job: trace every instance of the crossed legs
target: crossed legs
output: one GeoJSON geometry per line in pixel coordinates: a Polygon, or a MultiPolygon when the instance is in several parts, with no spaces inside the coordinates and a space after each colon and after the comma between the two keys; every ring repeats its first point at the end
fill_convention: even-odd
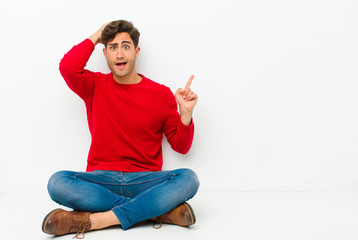
{"type": "Polygon", "coordinates": [[[199,184],[198,178],[192,170],[186,169],[180,169],[172,171],[127,173],[108,171],[96,171],[89,173],[62,171],[55,173],[50,179],[48,185],[48,190],[50,195],[53,200],[60,204],[82,212],[90,212],[89,219],[91,223],[89,230],[98,229],[120,224],[124,230],[128,229],[132,225],[140,221],[156,217],[168,212],[194,196],[198,190],[199,184]]]}

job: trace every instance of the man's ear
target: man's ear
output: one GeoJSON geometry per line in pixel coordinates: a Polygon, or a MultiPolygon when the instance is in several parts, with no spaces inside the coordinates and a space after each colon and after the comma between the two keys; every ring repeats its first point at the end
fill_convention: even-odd
{"type": "Polygon", "coordinates": [[[103,48],[103,52],[105,59],[106,57],[106,48],[107,47],[103,48]]]}
{"type": "Polygon", "coordinates": [[[140,48],[138,45],[136,48],[136,58],[139,56],[140,48]]]}

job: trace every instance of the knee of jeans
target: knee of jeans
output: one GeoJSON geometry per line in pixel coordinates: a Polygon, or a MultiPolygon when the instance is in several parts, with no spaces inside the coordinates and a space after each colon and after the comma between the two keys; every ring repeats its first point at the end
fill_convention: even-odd
{"type": "Polygon", "coordinates": [[[55,173],[50,177],[50,178],[48,182],[47,189],[49,194],[52,199],[56,201],[57,196],[62,196],[64,195],[66,190],[66,186],[64,184],[69,175],[68,176],[68,171],[60,171],[55,173]]]}
{"type": "Polygon", "coordinates": [[[182,170],[182,174],[184,177],[186,183],[189,188],[188,191],[192,193],[191,194],[193,197],[197,192],[199,188],[200,184],[200,182],[197,175],[193,170],[189,169],[180,169],[182,170]]]}

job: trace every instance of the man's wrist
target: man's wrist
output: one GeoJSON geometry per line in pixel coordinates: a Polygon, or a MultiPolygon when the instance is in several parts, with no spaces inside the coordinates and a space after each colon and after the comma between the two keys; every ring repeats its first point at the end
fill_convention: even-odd
{"type": "Polygon", "coordinates": [[[184,125],[189,126],[191,124],[192,120],[192,112],[188,113],[186,112],[182,112],[180,115],[181,121],[184,125]]]}
{"type": "Polygon", "coordinates": [[[96,45],[100,42],[101,36],[99,32],[97,32],[95,33],[88,38],[95,44],[93,45],[96,45]]]}

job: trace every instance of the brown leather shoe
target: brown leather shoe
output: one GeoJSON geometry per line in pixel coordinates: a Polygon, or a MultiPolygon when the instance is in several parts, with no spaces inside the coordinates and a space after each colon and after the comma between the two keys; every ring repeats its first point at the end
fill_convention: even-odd
{"type": "Polygon", "coordinates": [[[191,207],[188,203],[184,203],[170,211],[157,217],[149,219],[158,222],[160,225],[159,227],[152,226],[155,228],[160,228],[162,223],[166,223],[173,224],[181,226],[188,226],[194,224],[196,220],[195,215],[192,208],[191,207]]]}
{"type": "Polygon", "coordinates": [[[84,238],[84,232],[89,231],[91,226],[90,217],[91,212],[66,211],[62,209],[55,209],[46,216],[43,222],[42,227],[43,232],[48,234],[55,235],[64,235],[70,233],[76,233],[75,237],[80,239],[84,238]]]}

